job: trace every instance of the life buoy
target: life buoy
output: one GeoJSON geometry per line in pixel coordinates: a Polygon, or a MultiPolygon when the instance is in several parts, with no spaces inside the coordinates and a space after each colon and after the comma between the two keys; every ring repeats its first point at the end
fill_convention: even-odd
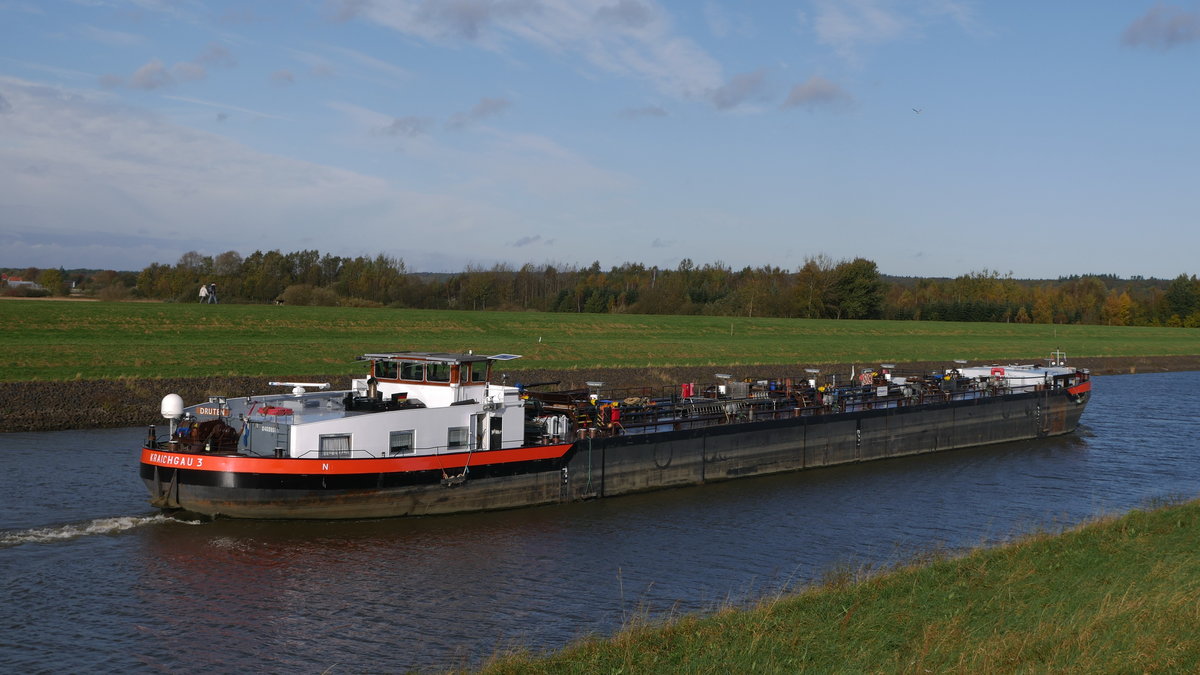
{"type": "Polygon", "coordinates": [[[992,367],[991,370],[991,376],[999,378],[1003,378],[1005,375],[1005,369],[1002,367],[992,367]]]}

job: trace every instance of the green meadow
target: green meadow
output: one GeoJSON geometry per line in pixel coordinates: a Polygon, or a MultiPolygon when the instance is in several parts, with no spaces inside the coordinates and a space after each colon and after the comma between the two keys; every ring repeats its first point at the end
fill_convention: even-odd
{"type": "Polygon", "coordinates": [[[1200,567],[1194,557],[1200,542],[1200,503],[1194,502],[1087,524],[1059,535],[1035,534],[1005,546],[977,550],[963,557],[936,559],[874,575],[848,570],[831,572],[825,584],[788,596],[766,600],[748,611],[724,610],[708,616],[688,615],[661,626],[635,622],[612,638],[586,640],[553,654],[501,654],[482,670],[487,673],[864,673],[1091,673],[1196,672],[1200,667],[1200,567]]]}
{"type": "Polygon", "coordinates": [[[1198,353],[1197,332],[1191,329],[1068,325],[829,320],[728,317],[449,311],[254,305],[212,305],[134,302],[126,303],[0,300],[0,333],[3,337],[0,381],[240,375],[343,375],[362,371],[354,357],[369,352],[407,350],[521,354],[509,369],[546,368],[713,366],[931,361],[1044,358],[1056,347],[1072,357],[1185,355],[1198,353]]]}

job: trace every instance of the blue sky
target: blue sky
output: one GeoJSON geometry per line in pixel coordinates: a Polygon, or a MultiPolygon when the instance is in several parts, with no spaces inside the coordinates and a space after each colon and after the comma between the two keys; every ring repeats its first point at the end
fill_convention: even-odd
{"type": "Polygon", "coordinates": [[[1026,279],[1092,273],[1165,277],[1200,273],[1200,2],[973,2],[965,0],[812,0],[792,2],[605,0],[347,0],[237,3],[202,0],[0,0],[0,266],[140,269],[153,262],[173,264],[181,254],[313,249],[344,256],[385,254],[401,258],[413,271],[460,271],[465,265],[635,263],[675,268],[681,260],[796,269],[809,257],[870,258],[888,275],[951,276],[988,269],[1026,279]]]}

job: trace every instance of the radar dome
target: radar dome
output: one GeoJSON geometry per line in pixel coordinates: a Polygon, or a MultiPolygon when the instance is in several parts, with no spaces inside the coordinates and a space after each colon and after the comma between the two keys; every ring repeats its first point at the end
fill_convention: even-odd
{"type": "Polygon", "coordinates": [[[161,413],[164,418],[169,420],[180,418],[183,414],[184,405],[181,396],[173,393],[167,395],[162,399],[161,408],[161,413]]]}

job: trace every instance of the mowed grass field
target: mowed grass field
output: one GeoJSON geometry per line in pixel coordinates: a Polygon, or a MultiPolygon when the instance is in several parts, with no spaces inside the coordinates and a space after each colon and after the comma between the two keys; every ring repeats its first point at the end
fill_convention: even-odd
{"type": "Polygon", "coordinates": [[[813,320],[761,318],[444,311],[355,308],[4,300],[0,302],[0,381],[241,375],[358,374],[363,367],[353,359],[362,353],[405,350],[521,354],[507,369],[548,368],[711,366],[846,363],[1014,359],[1043,359],[1056,347],[1072,357],[1189,355],[1200,353],[1200,334],[1195,329],[979,323],[813,320]]]}

